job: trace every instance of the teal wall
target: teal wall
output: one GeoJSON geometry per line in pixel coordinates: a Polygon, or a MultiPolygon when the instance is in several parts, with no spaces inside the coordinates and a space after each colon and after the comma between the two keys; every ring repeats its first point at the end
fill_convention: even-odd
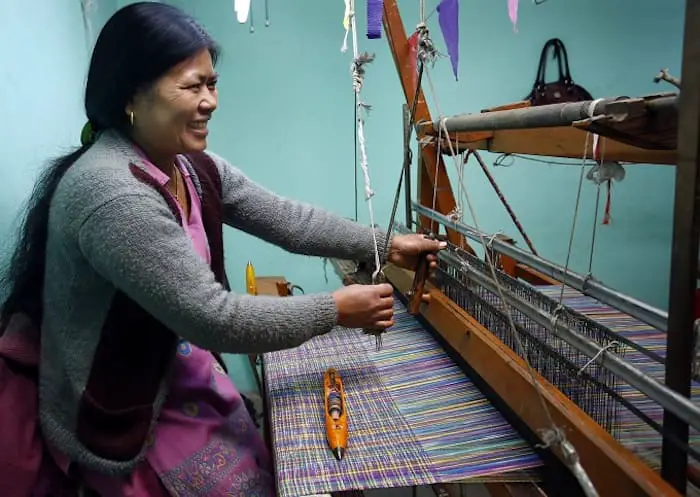
{"type": "MultiPolygon", "coordinates": [[[[170,0],[195,15],[222,44],[220,107],[213,121],[210,146],[255,179],[278,193],[307,201],[349,217],[354,216],[353,101],[349,72],[350,52],[341,54],[343,1],[303,2],[271,2],[271,27],[264,27],[264,1],[254,1],[255,33],[236,22],[231,0],[170,0]]],[[[568,47],[573,77],[596,97],[644,94],[671,89],[652,83],[653,76],[664,66],[679,75],[684,1],[631,0],[578,2],[551,0],[540,6],[521,0],[519,32],[514,33],[507,16],[506,1],[465,0],[461,2],[461,48],[460,81],[455,83],[447,58],[430,71],[443,115],[467,112],[518,100],[530,91],[541,47],[549,37],[560,37],[568,47]]],[[[6,117],[0,125],[6,143],[0,188],[0,233],[6,234],[17,204],[29,192],[36,170],[46,158],[77,142],[83,119],[80,99],[87,59],[78,0],[41,0],[31,9],[21,8],[19,0],[5,1],[0,22],[5,77],[0,80],[0,92],[6,117]]],[[[667,166],[629,165],[626,180],[614,186],[611,225],[598,227],[593,274],[609,285],[662,308],[667,307],[674,169],[667,166]]],[[[510,167],[493,168],[493,173],[541,255],[564,263],[580,170],[572,160],[570,167],[518,160],[510,167]]],[[[401,108],[403,97],[386,40],[366,40],[364,2],[358,2],[360,49],[375,52],[377,59],[368,69],[363,96],[374,107],[365,127],[377,222],[386,225],[402,161],[401,108]]],[[[244,291],[244,264],[250,259],[260,275],[283,275],[309,292],[332,290],[340,284],[329,266],[326,282],[322,260],[291,255],[252,237],[228,229],[226,233],[227,267],[235,290],[244,291]]],[[[465,181],[482,229],[518,234],[475,162],[465,170],[465,181]]],[[[571,266],[582,273],[587,270],[595,188],[585,182],[571,266]]],[[[244,391],[253,387],[252,378],[242,357],[229,357],[233,376],[244,391]]],[[[98,9],[90,15],[97,30],[113,9],[130,2],[97,0],[98,9]]],[[[410,30],[417,24],[418,1],[400,1],[405,26],[410,30]]],[[[428,22],[435,41],[444,52],[436,16],[428,22]]],[[[366,203],[359,198],[360,222],[368,222],[366,203]]],[[[434,118],[438,113],[429,93],[434,118]]],[[[490,165],[496,156],[484,154],[490,165]]],[[[427,2],[429,11],[438,2],[427,2]]]]}
{"type": "Polygon", "coordinates": [[[12,240],[10,229],[14,221],[18,203],[23,202],[32,187],[33,181],[47,157],[59,154],[68,148],[78,144],[80,129],[84,120],[81,101],[87,63],[87,49],[79,2],[75,0],[37,0],[30,8],[20,0],[3,1],[0,18],[0,108],[4,117],[0,120],[0,133],[4,157],[0,165],[0,253],[5,253],[12,240]]]}

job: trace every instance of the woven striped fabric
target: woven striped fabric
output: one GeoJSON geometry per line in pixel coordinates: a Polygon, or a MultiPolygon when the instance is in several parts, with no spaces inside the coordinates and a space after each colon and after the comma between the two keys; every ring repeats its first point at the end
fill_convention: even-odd
{"type": "MultiPolygon", "coordinates": [[[[665,359],[666,355],[666,334],[642,322],[573,289],[565,287],[562,303],[637,344],[665,359]]],[[[662,439],[660,434],[628,409],[623,406],[617,435],[618,440],[653,468],[658,469],[660,465],[661,447],[662,439]]],[[[653,420],[661,425],[663,421],[663,409],[655,402],[635,388],[622,381],[618,389],[620,395],[653,420]]],[[[648,375],[661,383],[665,382],[665,365],[632,348],[627,345],[624,352],[624,359],[648,375]]],[[[537,286],[540,292],[558,301],[561,293],[561,286],[537,286]]],[[[690,438],[690,445],[696,449],[700,449],[700,434],[691,427],[690,438]]],[[[700,398],[700,384],[693,382],[691,389],[692,398],[696,403],[700,398]]],[[[691,458],[688,463],[700,469],[698,462],[691,458]]]]}
{"type": "Polygon", "coordinates": [[[376,352],[373,338],[358,330],[339,328],[324,336],[315,338],[297,348],[264,355],[265,384],[268,394],[268,414],[280,497],[297,496],[348,490],[400,487],[465,480],[481,480],[498,475],[499,480],[524,481],[536,479],[535,471],[542,463],[536,455],[417,320],[408,314],[404,305],[396,299],[395,306],[396,324],[384,334],[382,350],[376,352]],[[323,374],[328,367],[338,368],[346,391],[349,422],[348,452],[342,461],[335,460],[326,443],[323,410],[323,374]]]}

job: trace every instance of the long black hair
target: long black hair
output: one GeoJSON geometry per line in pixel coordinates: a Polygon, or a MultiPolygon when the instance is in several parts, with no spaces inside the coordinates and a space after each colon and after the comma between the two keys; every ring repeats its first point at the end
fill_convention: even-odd
{"type": "MultiPolygon", "coordinates": [[[[127,134],[129,122],[125,109],[128,103],[138,91],[146,89],[171,68],[205,49],[209,51],[215,64],[219,53],[219,47],[195,20],[175,7],[157,2],[138,2],[122,8],[111,17],[100,32],[92,53],[84,97],[84,107],[91,128],[96,132],[111,129],[127,134]]],[[[0,296],[7,296],[0,307],[0,321],[6,321],[14,313],[25,313],[39,326],[43,313],[43,290],[49,211],[51,199],[62,177],[71,166],[92,144],[88,141],[78,149],[51,162],[39,177],[28,200],[19,229],[17,244],[7,266],[0,277],[0,296]]]]}

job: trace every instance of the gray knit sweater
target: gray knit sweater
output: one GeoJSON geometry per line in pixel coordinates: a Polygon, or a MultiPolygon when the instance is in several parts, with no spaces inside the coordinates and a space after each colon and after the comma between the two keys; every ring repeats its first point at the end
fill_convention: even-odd
{"type": "MultiPolygon", "coordinates": [[[[124,461],[108,460],[86,449],[76,434],[81,401],[94,368],[93,360],[117,292],[124,294],[178,336],[204,348],[229,353],[259,353],[298,346],[314,336],[328,332],[336,323],[336,307],[330,293],[277,298],[273,297],[241,295],[228,291],[216,281],[211,269],[194,251],[191,243],[164,200],[154,188],[137,180],[129,169],[130,163],[145,169],[141,159],[126,140],[116,133],[107,132],[72,166],[62,180],[51,203],[46,264],[40,379],[40,419],[47,439],[76,462],[113,474],[131,470],[141,456],[124,461]]],[[[317,208],[278,196],[257,184],[219,157],[212,154],[222,181],[224,222],[294,253],[359,260],[373,260],[372,232],[369,228],[317,208]]],[[[152,412],[155,421],[166,392],[164,377],[152,412]]],[[[377,236],[382,254],[384,234],[377,236]]]]}

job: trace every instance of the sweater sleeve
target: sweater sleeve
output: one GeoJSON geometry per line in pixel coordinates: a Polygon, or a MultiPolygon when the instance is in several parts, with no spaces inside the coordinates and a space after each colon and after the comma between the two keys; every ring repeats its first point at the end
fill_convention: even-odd
{"type": "Polygon", "coordinates": [[[364,261],[374,261],[374,244],[375,238],[382,262],[386,257],[386,247],[391,245],[391,237],[387,245],[386,231],[371,228],[316,207],[277,195],[253,181],[242,172],[214,153],[207,152],[217,165],[222,183],[222,194],[224,205],[224,222],[247,233],[281,247],[289,252],[306,255],[364,261]]]}
{"type": "Polygon", "coordinates": [[[210,268],[193,249],[188,238],[164,203],[150,195],[132,194],[117,197],[98,207],[81,225],[78,236],[80,250],[94,270],[174,332],[202,348],[228,353],[262,353],[298,346],[314,336],[328,332],[336,324],[337,312],[334,300],[329,293],[284,297],[252,296],[230,292],[217,282],[210,268]]]}

